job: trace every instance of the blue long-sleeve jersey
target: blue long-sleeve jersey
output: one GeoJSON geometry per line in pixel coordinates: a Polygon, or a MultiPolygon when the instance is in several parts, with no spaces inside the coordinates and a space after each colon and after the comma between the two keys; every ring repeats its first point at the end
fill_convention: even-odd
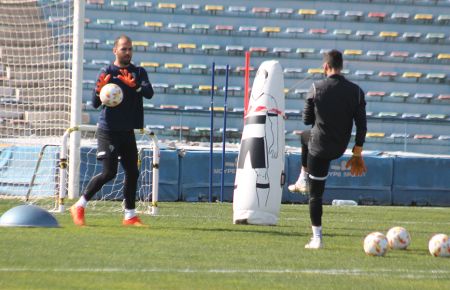
{"type": "MultiPolygon", "coordinates": [[[[131,88],[125,84],[117,77],[120,73],[120,67],[119,67],[112,64],[107,67],[102,68],[97,78],[97,80],[102,73],[111,75],[110,83],[114,83],[120,86],[123,92],[123,100],[117,107],[108,107],[103,105],[98,121],[98,127],[105,130],[114,131],[124,131],[143,128],[144,123],[143,98],[149,99],[153,97],[154,91],[148,77],[147,73],[144,68],[130,64],[126,69],[132,74],[136,81],[136,88],[131,88]],[[136,89],[138,89],[141,88],[138,93],[136,89]]],[[[92,96],[92,103],[95,108],[99,108],[102,104],[98,94],[94,88],[92,96]]]]}

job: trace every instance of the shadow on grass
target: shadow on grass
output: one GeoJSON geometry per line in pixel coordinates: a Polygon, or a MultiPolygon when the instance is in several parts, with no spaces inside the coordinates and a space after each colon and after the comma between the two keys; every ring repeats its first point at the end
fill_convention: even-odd
{"type": "MultiPolygon", "coordinates": [[[[214,232],[219,232],[226,233],[224,232],[241,233],[251,233],[262,234],[282,236],[291,236],[295,237],[302,236],[306,236],[306,234],[302,233],[289,232],[285,232],[273,230],[262,230],[254,227],[259,227],[261,226],[245,225],[236,225],[236,228],[190,228],[186,227],[180,228],[178,229],[190,231],[214,232]]],[[[268,227],[271,228],[275,228],[273,225],[272,227],[268,227]]]]}

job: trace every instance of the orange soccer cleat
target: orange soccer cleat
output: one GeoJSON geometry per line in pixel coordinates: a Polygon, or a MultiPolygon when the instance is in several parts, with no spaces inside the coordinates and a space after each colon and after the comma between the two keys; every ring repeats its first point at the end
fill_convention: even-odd
{"type": "Polygon", "coordinates": [[[73,205],[70,209],[70,211],[74,224],[78,226],[85,226],[84,209],[84,208],[79,206],[73,205]]]}
{"type": "Polygon", "coordinates": [[[122,226],[127,226],[144,227],[148,227],[147,225],[143,224],[138,216],[135,216],[135,217],[128,219],[124,219],[122,224],[124,225],[122,226]]]}

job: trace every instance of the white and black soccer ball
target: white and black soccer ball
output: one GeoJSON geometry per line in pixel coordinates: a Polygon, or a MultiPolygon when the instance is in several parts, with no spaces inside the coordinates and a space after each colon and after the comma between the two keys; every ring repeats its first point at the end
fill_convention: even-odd
{"type": "Polygon", "coordinates": [[[388,241],[389,247],[392,249],[405,249],[410,245],[411,241],[411,237],[409,233],[406,229],[402,227],[397,226],[392,228],[387,232],[386,237],[388,241]]]}
{"type": "Polygon", "coordinates": [[[388,249],[388,241],[385,235],[379,232],[372,232],[365,237],[363,247],[364,247],[364,251],[367,255],[372,256],[384,256],[386,253],[388,249]]]}
{"type": "Polygon", "coordinates": [[[103,105],[110,107],[115,107],[121,103],[123,99],[123,93],[121,88],[117,84],[111,83],[109,83],[104,86],[103,87],[100,92],[100,99],[103,105]]]}
{"type": "Polygon", "coordinates": [[[436,234],[432,236],[432,237],[429,241],[428,245],[429,251],[432,256],[439,257],[450,257],[450,244],[449,237],[445,234],[436,234]]]}

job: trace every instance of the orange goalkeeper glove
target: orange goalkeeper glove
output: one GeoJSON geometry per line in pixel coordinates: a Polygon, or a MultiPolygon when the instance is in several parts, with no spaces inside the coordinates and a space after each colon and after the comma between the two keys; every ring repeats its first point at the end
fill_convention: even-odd
{"type": "Polygon", "coordinates": [[[366,169],[365,163],[361,155],[363,148],[359,146],[354,146],[353,151],[352,149],[353,155],[350,159],[346,164],[346,168],[350,167],[350,171],[353,176],[360,176],[367,172],[367,167],[366,169]]]}
{"type": "Polygon", "coordinates": [[[121,74],[117,76],[122,82],[131,88],[136,88],[136,83],[135,78],[133,78],[132,74],[127,71],[127,69],[120,69],[120,72],[121,74]]]}
{"type": "Polygon", "coordinates": [[[111,76],[110,74],[106,75],[105,73],[101,73],[98,80],[96,84],[96,92],[99,94],[102,88],[107,84],[108,84],[109,80],[110,80],[111,76]]]}

